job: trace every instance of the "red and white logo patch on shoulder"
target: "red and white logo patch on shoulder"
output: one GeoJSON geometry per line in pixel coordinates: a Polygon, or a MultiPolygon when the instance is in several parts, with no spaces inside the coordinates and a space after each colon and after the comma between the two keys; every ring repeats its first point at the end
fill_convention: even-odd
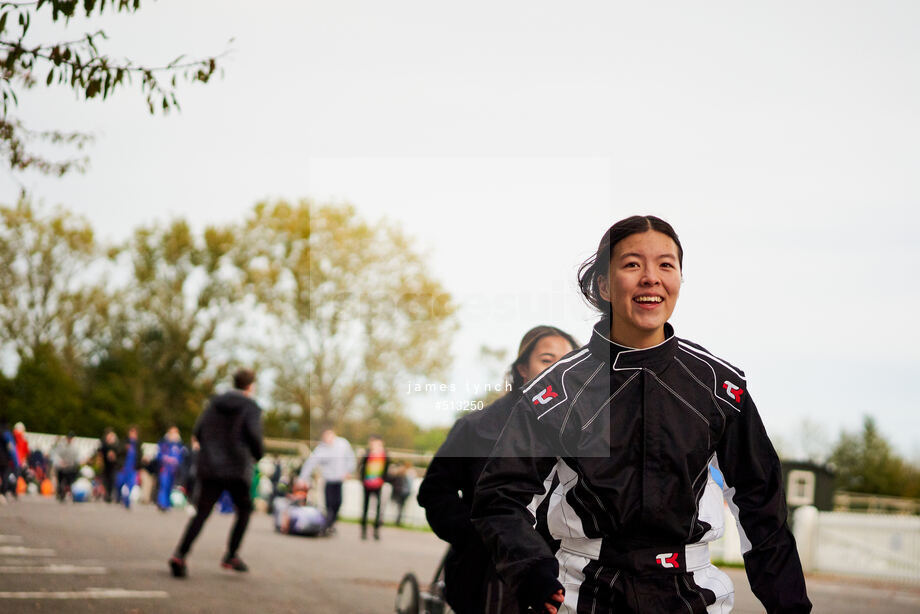
{"type": "Polygon", "coordinates": [[[558,393],[552,391],[552,386],[548,386],[546,388],[532,398],[533,404],[538,405],[544,405],[548,403],[554,398],[558,397],[558,393]]]}
{"type": "Polygon", "coordinates": [[[737,386],[726,380],[722,386],[730,396],[732,396],[737,403],[741,403],[741,398],[744,392],[744,390],[737,386]]]}

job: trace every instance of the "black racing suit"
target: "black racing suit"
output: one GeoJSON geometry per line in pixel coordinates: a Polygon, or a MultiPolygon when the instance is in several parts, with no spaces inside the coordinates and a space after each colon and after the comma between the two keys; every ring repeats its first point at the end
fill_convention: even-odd
{"type": "Polygon", "coordinates": [[[747,574],[753,591],[770,613],[809,612],[811,608],[794,540],[786,522],[787,514],[779,461],[748,392],[743,373],[695,344],[676,337],[668,324],[664,343],[645,349],[628,349],[609,341],[610,320],[601,320],[587,346],[564,357],[529,384],[514,409],[477,484],[472,511],[473,522],[492,552],[499,574],[516,589],[521,603],[539,608],[556,589],[565,587],[566,601],[560,612],[687,612],[730,612],[732,598],[724,599],[726,577],[709,565],[706,543],[721,534],[721,509],[713,511],[709,463],[717,464],[725,478],[724,494],[738,521],[747,574]],[[535,531],[527,505],[544,491],[545,482],[554,472],[561,480],[549,508],[549,531],[562,542],[557,557],[535,531]]]}
{"type": "Polygon", "coordinates": [[[516,391],[505,395],[480,411],[471,412],[457,420],[429,466],[419,489],[417,501],[425,510],[429,524],[437,535],[451,545],[444,560],[445,600],[457,614],[481,614],[516,613],[520,610],[513,595],[498,577],[490,556],[470,519],[474,487],[515,401],[520,397],[520,392],[516,391]]]}
{"type": "MultiPolygon", "coordinates": [[[[456,614],[517,614],[520,609],[514,594],[499,578],[490,555],[470,519],[474,488],[515,402],[522,396],[519,389],[503,396],[481,410],[468,413],[457,420],[429,466],[419,489],[417,500],[425,510],[429,524],[437,535],[452,545],[444,559],[445,599],[456,614]]],[[[546,524],[546,518],[549,499],[544,497],[536,500],[537,529],[555,553],[559,545],[551,541],[546,524]]],[[[546,491],[550,493],[558,483],[551,483],[546,491]]]]}

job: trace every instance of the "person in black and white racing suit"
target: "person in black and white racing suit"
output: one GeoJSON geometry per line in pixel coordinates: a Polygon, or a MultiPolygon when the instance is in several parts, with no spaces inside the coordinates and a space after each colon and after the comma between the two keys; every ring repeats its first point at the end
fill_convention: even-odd
{"type": "Polygon", "coordinates": [[[472,520],[491,552],[500,576],[517,591],[519,602],[541,613],[723,613],[731,611],[734,590],[728,577],[710,564],[707,543],[721,533],[721,504],[707,468],[712,461],[725,477],[724,495],[738,520],[746,569],[753,591],[769,613],[807,613],[811,608],[794,539],[789,529],[779,461],[748,392],[744,373],[695,344],[677,337],[669,323],[681,286],[682,248],[673,227],[657,217],[633,215],[607,230],[594,257],[583,265],[578,278],[585,298],[604,313],[587,346],[566,356],[530,383],[513,410],[475,488],[472,520]],[[552,476],[560,480],[548,507],[549,530],[562,544],[555,556],[533,528],[532,504],[552,476]]]}
{"type": "MultiPolygon", "coordinates": [[[[434,457],[419,488],[417,500],[425,510],[429,524],[436,534],[451,545],[444,561],[445,599],[456,614],[518,614],[520,607],[496,574],[491,558],[470,520],[473,492],[480,473],[524,385],[557,360],[579,345],[568,333],[551,326],[542,325],[530,329],[521,340],[518,355],[509,370],[510,391],[483,409],[471,412],[459,418],[434,457]]],[[[534,515],[545,519],[545,506],[534,515]]],[[[545,521],[537,527],[545,533],[545,521]]]]}

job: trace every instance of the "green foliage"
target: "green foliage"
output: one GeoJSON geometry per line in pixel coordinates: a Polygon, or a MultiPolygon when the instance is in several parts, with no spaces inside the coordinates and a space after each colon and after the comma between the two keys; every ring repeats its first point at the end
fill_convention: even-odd
{"type": "Polygon", "coordinates": [[[53,347],[71,371],[93,352],[96,333],[104,324],[105,299],[103,290],[97,282],[88,278],[87,271],[99,255],[92,229],[86,221],[60,209],[47,212],[24,198],[12,207],[0,207],[0,259],[4,264],[0,269],[0,348],[14,351],[21,360],[35,357],[39,347],[53,347]]]}
{"type": "Polygon", "coordinates": [[[79,385],[62,365],[53,348],[45,344],[35,349],[34,353],[22,362],[12,383],[12,401],[9,408],[10,416],[27,416],[30,430],[62,433],[72,429],[86,434],[87,427],[79,385]]]}
{"type": "Polygon", "coordinates": [[[873,419],[867,415],[864,419],[862,431],[858,433],[842,433],[829,458],[829,463],[834,467],[836,474],[836,488],[846,491],[869,494],[914,497],[920,496],[920,469],[911,465],[897,455],[888,442],[878,430],[873,419]]]}
{"type": "Polygon", "coordinates": [[[230,246],[218,230],[210,229],[197,238],[185,220],[177,220],[166,226],[139,228],[122,250],[131,260],[134,281],[121,295],[127,307],[122,332],[116,338],[122,345],[111,348],[110,358],[126,361],[124,369],[136,364],[144,365],[133,382],[132,399],[145,410],[147,418],[145,426],[160,434],[174,423],[187,433],[216,382],[227,374],[227,363],[216,364],[209,346],[215,343],[218,326],[229,314],[238,289],[228,256],[230,246]]]}
{"type": "Polygon", "coordinates": [[[42,19],[69,24],[71,19],[81,13],[88,19],[109,12],[135,13],[140,7],[140,0],[37,0],[33,2],[0,2],[0,154],[6,157],[13,170],[35,169],[43,173],[61,175],[73,170],[85,170],[86,158],[77,158],[54,162],[29,152],[28,143],[36,141],[73,145],[80,149],[91,139],[86,134],[51,131],[30,131],[9,113],[18,105],[20,91],[33,88],[37,85],[48,87],[59,86],[70,90],[83,100],[98,98],[104,100],[117,91],[138,83],[150,113],[166,113],[180,108],[175,92],[178,81],[207,83],[218,71],[218,57],[187,61],[182,55],[162,66],[144,66],[126,58],[114,58],[105,53],[103,46],[108,37],[104,31],[98,30],[68,41],[36,40],[32,26],[33,20],[42,19]]]}
{"type": "Polygon", "coordinates": [[[436,452],[445,441],[450,430],[450,427],[439,427],[441,426],[420,430],[417,434],[414,440],[413,449],[422,452],[436,452]]]}
{"type": "Polygon", "coordinates": [[[258,206],[244,223],[196,232],[182,219],[163,225],[137,228],[130,239],[117,247],[98,246],[89,224],[63,210],[47,212],[23,199],[13,207],[0,207],[0,256],[7,265],[0,268],[0,345],[7,356],[18,356],[18,371],[12,379],[0,379],[0,401],[32,430],[96,435],[109,425],[123,433],[131,423],[138,425],[143,436],[155,439],[174,423],[187,435],[208,397],[236,364],[255,365],[272,385],[265,432],[280,437],[316,438],[311,425],[333,425],[354,441],[364,441],[372,433],[382,434],[390,447],[435,449],[447,431],[423,431],[404,414],[397,382],[408,377],[441,377],[451,359],[445,350],[456,327],[454,304],[404,234],[389,224],[362,221],[352,207],[278,203],[258,206]],[[118,285],[110,280],[128,273],[129,280],[118,285]]]}
{"type": "Polygon", "coordinates": [[[369,420],[343,420],[339,426],[340,434],[356,445],[362,445],[372,435],[378,435],[382,437],[388,447],[402,449],[414,449],[414,444],[419,428],[413,421],[400,412],[381,413],[369,420]]]}
{"type": "Polygon", "coordinates": [[[98,434],[106,427],[111,427],[120,433],[125,433],[130,425],[137,425],[141,436],[151,440],[158,437],[164,432],[153,424],[149,412],[145,412],[142,400],[150,395],[144,392],[144,369],[139,352],[109,347],[101,360],[87,369],[85,401],[90,432],[98,434]]]}

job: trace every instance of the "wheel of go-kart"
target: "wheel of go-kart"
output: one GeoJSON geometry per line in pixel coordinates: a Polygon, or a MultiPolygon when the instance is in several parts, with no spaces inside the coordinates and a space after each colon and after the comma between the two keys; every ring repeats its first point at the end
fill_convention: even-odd
{"type": "Polygon", "coordinates": [[[413,573],[407,573],[400,582],[396,599],[395,610],[397,614],[419,614],[420,597],[419,584],[413,573]]]}

